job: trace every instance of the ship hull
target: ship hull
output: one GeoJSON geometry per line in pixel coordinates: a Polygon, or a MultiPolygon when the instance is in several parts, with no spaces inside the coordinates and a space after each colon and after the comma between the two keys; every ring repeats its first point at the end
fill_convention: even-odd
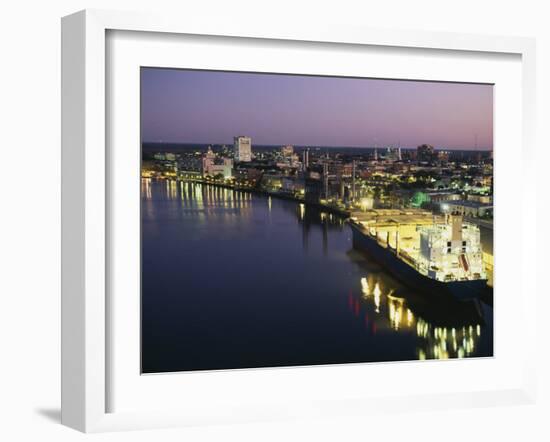
{"type": "Polygon", "coordinates": [[[353,236],[353,247],[357,250],[365,252],[397,279],[408,287],[424,294],[433,295],[451,296],[457,299],[478,299],[486,288],[486,280],[455,281],[447,282],[441,282],[424,276],[411,266],[397,257],[394,251],[386,248],[378,244],[377,240],[365,233],[357,226],[353,223],[350,223],[353,236]]]}

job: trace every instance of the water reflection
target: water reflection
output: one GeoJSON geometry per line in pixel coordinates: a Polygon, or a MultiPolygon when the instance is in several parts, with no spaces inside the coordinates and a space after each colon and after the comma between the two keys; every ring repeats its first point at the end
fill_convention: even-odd
{"type": "Polygon", "coordinates": [[[141,191],[142,197],[145,201],[144,208],[150,211],[151,218],[154,218],[154,206],[146,203],[154,199],[160,201],[174,202],[179,200],[181,204],[180,208],[185,210],[187,214],[193,213],[197,216],[201,217],[205,215],[214,216],[218,215],[227,217],[230,212],[226,209],[234,209],[233,214],[240,216],[246,216],[246,209],[251,207],[252,194],[248,192],[238,191],[232,189],[192,182],[180,181],[174,179],[158,180],[153,180],[150,178],[141,178],[141,191]]]}
{"type": "MultiPolygon", "coordinates": [[[[320,227],[322,236],[322,249],[324,257],[329,255],[329,230],[343,231],[345,223],[343,218],[313,206],[307,206],[303,203],[295,203],[295,213],[298,223],[302,228],[302,243],[304,250],[308,249],[312,227],[320,227]]],[[[286,205],[288,211],[293,205],[286,205]]]]}
{"type": "Polygon", "coordinates": [[[396,283],[389,283],[387,276],[381,273],[370,273],[360,278],[360,295],[349,301],[354,316],[359,316],[361,309],[365,310],[365,324],[371,323],[371,328],[375,325],[376,331],[385,330],[389,333],[411,334],[416,337],[416,352],[418,359],[444,359],[474,356],[485,325],[481,303],[475,300],[460,301],[450,297],[425,296],[411,293],[396,283]]]}

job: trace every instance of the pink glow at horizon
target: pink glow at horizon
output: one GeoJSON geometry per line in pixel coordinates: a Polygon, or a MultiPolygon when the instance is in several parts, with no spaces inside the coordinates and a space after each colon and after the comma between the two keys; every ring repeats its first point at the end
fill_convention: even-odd
{"type": "Polygon", "coordinates": [[[399,145],[405,148],[427,143],[437,148],[490,150],[493,146],[493,85],[332,77],[183,70],[152,68],[141,68],[141,125],[143,142],[154,142],[231,144],[233,136],[243,134],[251,136],[254,144],[274,145],[341,146],[356,147],[399,145]]]}

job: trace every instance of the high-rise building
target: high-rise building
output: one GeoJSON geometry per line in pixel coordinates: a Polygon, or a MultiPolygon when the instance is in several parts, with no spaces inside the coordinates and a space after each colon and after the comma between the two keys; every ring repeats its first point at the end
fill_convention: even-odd
{"type": "Polygon", "coordinates": [[[252,151],[251,138],[246,136],[238,136],[234,138],[234,157],[235,161],[240,162],[250,162],[252,159],[252,151]]]}
{"type": "Polygon", "coordinates": [[[417,147],[417,160],[420,162],[429,162],[433,160],[434,158],[434,147],[431,145],[425,144],[423,144],[417,147]]]}

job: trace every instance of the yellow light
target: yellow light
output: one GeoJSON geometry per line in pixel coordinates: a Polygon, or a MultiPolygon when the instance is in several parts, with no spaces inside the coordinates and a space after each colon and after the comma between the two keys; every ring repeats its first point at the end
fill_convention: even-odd
{"type": "Polygon", "coordinates": [[[380,313],[380,303],[381,291],[378,283],[376,283],[374,290],[374,300],[376,308],[375,312],[380,313]]]}
{"type": "Polygon", "coordinates": [[[366,277],[362,277],[364,278],[361,278],[361,283],[362,293],[364,297],[368,297],[369,295],[369,291],[368,282],[366,277]]]}

